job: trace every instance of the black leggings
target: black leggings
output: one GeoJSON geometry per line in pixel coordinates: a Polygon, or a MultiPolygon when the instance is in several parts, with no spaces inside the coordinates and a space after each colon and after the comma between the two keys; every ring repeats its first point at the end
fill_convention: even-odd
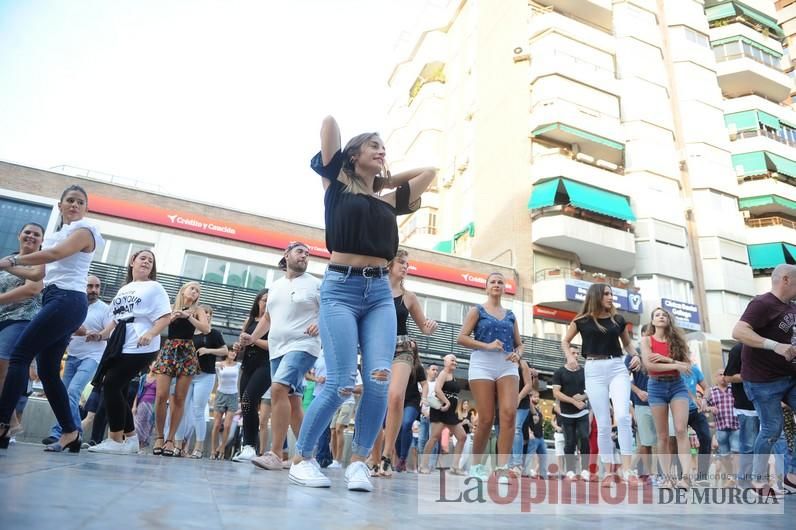
{"type": "Polygon", "coordinates": [[[244,364],[241,368],[240,377],[240,403],[243,425],[243,445],[257,446],[259,429],[259,418],[258,413],[260,400],[271,385],[270,363],[266,358],[265,362],[244,364]]]}
{"type": "Polygon", "coordinates": [[[108,417],[109,431],[114,432],[122,431],[127,433],[136,431],[130,406],[127,400],[127,392],[130,381],[150,364],[157,352],[147,354],[122,354],[112,362],[107,371],[104,380],[102,393],[104,397],[108,417]]]}
{"type": "Polygon", "coordinates": [[[573,418],[561,417],[563,431],[565,442],[565,459],[567,471],[578,472],[575,468],[575,449],[579,444],[582,470],[588,470],[590,449],[589,442],[589,415],[587,414],[578,418],[573,418]]]}

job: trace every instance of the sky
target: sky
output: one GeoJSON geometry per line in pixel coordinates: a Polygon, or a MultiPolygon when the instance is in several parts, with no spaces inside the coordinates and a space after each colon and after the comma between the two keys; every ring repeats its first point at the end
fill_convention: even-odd
{"type": "Polygon", "coordinates": [[[343,140],[363,131],[383,131],[390,102],[387,79],[410,35],[405,30],[416,26],[424,0],[0,0],[0,160],[46,169],[67,165],[117,177],[119,182],[159,189],[165,193],[319,226],[323,224],[321,184],[307,165],[318,148],[321,118],[332,113],[341,125],[343,140]]]}

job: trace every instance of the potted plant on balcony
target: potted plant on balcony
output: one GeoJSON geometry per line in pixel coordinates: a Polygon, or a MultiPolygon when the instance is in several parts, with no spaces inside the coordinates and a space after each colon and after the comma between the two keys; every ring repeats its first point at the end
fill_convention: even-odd
{"type": "Polygon", "coordinates": [[[573,277],[580,279],[585,275],[586,271],[581,269],[579,267],[574,269],[573,268],[572,273],[573,277]]]}

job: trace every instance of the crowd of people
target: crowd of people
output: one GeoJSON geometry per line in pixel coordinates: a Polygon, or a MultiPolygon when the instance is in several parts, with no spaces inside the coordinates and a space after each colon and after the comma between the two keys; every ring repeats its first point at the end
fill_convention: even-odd
{"type": "Polygon", "coordinates": [[[796,266],[780,265],[772,271],[772,290],[752,300],[732,333],[738,341],[710,388],[670,313],[656,307],[636,344],[629,325],[616,310],[610,285],[594,283],[562,339],[563,365],[553,375],[554,414],[550,423],[556,458],[549,461],[538,373],[525,361],[517,317],[502,301],[507,281],[497,272],[486,277],[486,299],[468,311],[456,341],[471,351],[467,379],[461,377],[455,355],[446,355],[441,366],[423,366],[407,325],[410,316],[423,334],[434,334],[438,323],[427,318],[416,295],[404,287],[410,255],[399,246],[396,216],[414,211],[436,172],[426,167],[393,175],[386,169],[384,144],[375,132],[356,136],[342,148],[338,123],[328,116],[321,126],[321,151],[311,160],[325,191],[326,246],[332,254],[322,281],[307,272],[310,248],[302,242],[289,243],[279,264],[284,275],[258,294],[232,348],[212,323],[213,308],[201,303],[201,284],[191,281],[182,286],[173,302],[157,279],[156,255],[149,248],[135,252],[128,261],[126,282],[107,304],[100,299],[101,279],[88,274],[94,251],[104,243],[98,228],[85,218],[89,195],[78,185],[65,189],[58,204],[62,220],[52,235],[33,222],[19,232],[19,252],[0,261],[0,448],[22,429],[16,413],[26,393],[28,370],[33,360],[57,421],[44,441],[46,452],[137,454],[150,446],[153,456],[234,459],[274,473],[286,470],[289,482],[308,487],[331,487],[325,468],[344,467],[348,490],[372,491],[373,479],[411,470],[424,474],[438,468],[483,479],[494,473],[506,480],[521,476],[637,485],[654,480],[658,486],[686,488],[708,480],[713,448],[719,449],[715,468],[725,470],[726,484],[769,489],[769,455],[786,455],[779,477],[781,488],[796,492],[796,461],[793,457],[793,410],[796,404],[796,266]],[[295,436],[295,457],[288,458],[288,432],[295,436]],[[93,388],[81,411],[80,398],[90,381],[93,388]],[[209,451],[207,409],[213,395],[209,451]],[[345,439],[353,423],[349,462],[345,439]],[[463,395],[469,388],[474,406],[463,395]]]}

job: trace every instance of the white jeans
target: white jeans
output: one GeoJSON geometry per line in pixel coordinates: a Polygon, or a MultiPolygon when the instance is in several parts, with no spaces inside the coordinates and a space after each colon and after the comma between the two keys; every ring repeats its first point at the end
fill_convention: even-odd
{"type": "Polygon", "coordinates": [[[610,407],[613,403],[614,416],[618,431],[620,449],[621,455],[633,455],[632,423],[629,408],[631,386],[628,371],[621,356],[609,359],[599,360],[587,360],[585,366],[585,388],[587,396],[596,420],[598,431],[598,445],[601,461],[605,463],[617,463],[614,454],[614,446],[611,436],[612,427],[610,407]]]}

